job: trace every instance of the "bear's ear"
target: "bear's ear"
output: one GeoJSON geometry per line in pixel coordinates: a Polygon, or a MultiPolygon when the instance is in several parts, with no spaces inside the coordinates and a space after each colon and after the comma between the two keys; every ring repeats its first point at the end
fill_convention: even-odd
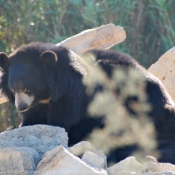
{"type": "Polygon", "coordinates": [[[50,51],[46,51],[42,53],[40,57],[41,64],[42,64],[44,69],[46,70],[50,70],[52,67],[53,69],[53,67],[56,63],[58,59],[56,54],[54,52],[50,51]]]}
{"type": "Polygon", "coordinates": [[[8,68],[8,57],[5,53],[1,52],[0,53],[0,70],[1,72],[5,72],[8,68]]]}

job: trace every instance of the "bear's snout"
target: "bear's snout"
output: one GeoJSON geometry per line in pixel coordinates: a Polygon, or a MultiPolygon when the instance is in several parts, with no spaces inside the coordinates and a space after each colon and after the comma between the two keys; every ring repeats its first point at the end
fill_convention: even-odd
{"type": "Polygon", "coordinates": [[[24,93],[16,93],[15,96],[15,105],[17,109],[21,112],[23,112],[29,109],[32,104],[34,100],[34,96],[32,95],[30,96],[24,93]]]}
{"type": "Polygon", "coordinates": [[[19,111],[23,111],[27,109],[28,107],[29,106],[25,103],[21,103],[17,106],[16,106],[19,111]]]}

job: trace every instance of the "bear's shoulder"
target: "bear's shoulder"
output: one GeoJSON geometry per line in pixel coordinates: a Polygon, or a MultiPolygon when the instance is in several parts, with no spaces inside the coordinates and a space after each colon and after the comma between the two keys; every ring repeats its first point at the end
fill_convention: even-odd
{"type": "Polygon", "coordinates": [[[102,62],[112,66],[117,66],[117,65],[128,67],[136,67],[140,64],[138,62],[129,55],[125,53],[115,50],[106,50],[97,49],[90,51],[94,54],[95,58],[98,62],[102,62]]]}
{"type": "Polygon", "coordinates": [[[141,75],[145,75],[146,71],[136,60],[129,55],[125,53],[115,50],[107,50],[95,49],[90,51],[94,57],[94,58],[97,63],[108,75],[110,77],[112,76],[113,70],[117,70],[119,69],[126,72],[131,71],[129,70],[133,69],[140,72],[141,75]]]}

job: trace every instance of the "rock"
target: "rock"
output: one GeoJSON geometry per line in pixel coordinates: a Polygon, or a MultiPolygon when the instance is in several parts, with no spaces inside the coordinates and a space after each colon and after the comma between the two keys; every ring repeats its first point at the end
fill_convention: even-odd
{"type": "Polygon", "coordinates": [[[174,80],[175,74],[175,68],[174,70],[175,64],[175,47],[173,47],[160,57],[158,61],[156,63],[152,64],[148,70],[150,72],[162,81],[163,84],[170,95],[172,98],[174,102],[175,100],[175,90],[174,92],[175,86],[175,78],[174,80]]]}
{"type": "Polygon", "coordinates": [[[175,175],[175,165],[173,165],[169,163],[158,163],[157,160],[153,157],[152,156],[148,156],[145,163],[141,164],[134,158],[136,157],[129,157],[118,163],[107,169],[108,175],[116,175],[120,174],[131,175],[129,174],[138,175],[173,175],[173,174],[175,175]]]}
{"type": "Polygon", "coordinates": [[[94,153],[99,156],[100,156],[105,159],[106,159],[106,157],[103,152],[102,150],[98,150],[93,146],[92,146],[90,142],[86,141],[82,141],[69,148],[68,149],[69,152],[76,156],[78,156],[83,155],[86,151],[90,151],[94,153]]]}
{"type": "Polygon", "coordinates": [[[175,174],[175,165],[167,163],[158,163],[156,159],[151,156],[147,156],[145,163],[141,164],[133,157],[129,157],[119,163],[114,165],[107,169],[106,157],[101,150],[98,150],[93,147],[90,142],[84,141],[77,144],[70,148],[67,147],[68,141],[67,134],[64,129],[57,127],[45,125],[36,125],[32,126],[22,127],[17,129],[6,131],[0,134],[0,174],[5,175],[33,175],[33,173],[36,175],[51,175],[56,174],[65,175],[77,175],[81,174],[92,175],[114,175],[118,174],[127,175],[171,175],[175,174]],[[82,156],[82,159],[75,156],[82,156]],[[42,155],[43,155],[43,159],[41,160],[42,155]]]}
{"type": "Polygon", "coordinates": [[[102,150],[98,150],[94,147],[92,146],[90,142],[86,141],[82,141],[69,148],[68,149],[69,152],[76,156],[81,156],[87,151],[89,151],[99,156],[104,160],[105,160],[105,164],[104,166],[105,170],[107,167],[107,163],[106,159],[107,159],[105,155],[102,150]]]}
{"type": "Polygon", "coordinates": [[[134,158],[136,157],[129,157],[125,159],[107,169],[108,175],[116,175],[121,173],[122,174],[140,174],[144,171],[141,169],[143,169],[141,164],[134,158]]]}
{"type": "Polygon", "coordinates": [[[3,175],[15,175],[20,174],[25,175],[29,175],[33,174],[36,169],[37,165],[40,160],[40,157],[38,153],[34,149],[25,147],[19,147],[17,148],[4,148],[0,150],[0,174],[3,175]]]}
{"type": "MultiPolygon", "coordinates": [[[[107,159],[105,154],[104,154],[102,150],[98,150],[94,147],[92,147],[92,149],[90,151],[97,155],[101,157],[105,160],[107,159]]],[[[106,165],[107,167],[107,162],[106,165]]]]}
{"type": "Polygon", "coordinates": [[[175,172],[175,165],[173,165],[169,163],[157,163],[149,161],[149,162],[144,163],[143,165],[143,169],[144,169],[151,172],[157,172],[170,171],[175,172]]]}
{"type": "Polygon", "coordinates": [[[85,153],[85,151],[87,151],[92,150],[92,146],[90,142],[86,141],[82,141],[69,148],[68,149],[69,152],[76,156],[79,156],[85,153]]]}
{"type": "Polygon", "coordinates": [[[85,30],[80,33],[69,38],[57,44],[58,45],[64,46],[74,51],[75,53],[80,54],[81,54],[90,50],[95,49],[108,49],[119,43],[123,42],[126,38],[126,33],[122,26],[115,26],[114,24],[110,23],[111,24],[102,25],[102,26],[91,29],[85,30]]]}
{"type": "Polygon", "coordinates": [[[80,159],[72,154],[66,149],[62,146],[58,146],[52,150],[47,152],[44,156],[40,163],[38,164],[37,171],[33,174],[36,175],[51,175],[55,174],[64,175],[64,174],[69,175],[78,175],[82,174],[91,175],[97,175],[95,174],[102,175],[107,175],[107,172],[104,170],[98,170],[88,165],[80,159]]]}
{"type": "Polygon", "coordinates": [[[155,173],[151,172],[147,172],[142,175],[175,175],[175,172],[169,171],[162,171],[164,172],[155,173]]]}
{"type": "Polygon", "coordinates": [[[37,151],[41,157],[46,151],[48,151],[56,147],[57,146],[62,145],[65,147],[67,147],[68,143],[68,139],[67,134],[63,128],[56,127],[47,125],[34,125],[32,126],[28,126],[15,129],[6,131],[0,134],[0,149],[7,147],[28,147],[33,149],[37,151]]]}
{"type": "Polygon", "coordinates": [[[106,159],[105,159],[100,156],[93,153],[89,151],[87,151],[83,154],[82,159],[84,162],[85,162],[89,165],[95,168],[101,169],[105,168],[106,164],[106,159]]]}

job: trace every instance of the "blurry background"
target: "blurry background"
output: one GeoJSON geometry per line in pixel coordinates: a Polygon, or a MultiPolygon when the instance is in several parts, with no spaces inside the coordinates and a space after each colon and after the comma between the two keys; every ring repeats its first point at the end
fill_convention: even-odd
{"type": "MultiPolygon", "coordinates": [[[[114,48],[132,55],[140,64],[147,68],[153,63],[166,51],[175,45],[175,0],[0,0],[0,51],[8,54],[14,51],[19,46],[25,43],[36,41],[48,42],[53,43],[57,43],[82,31],[83,30],[96,27],[104,24],[111,23],[124,27],[127,33],[127,38],[125,41],[114,48]]],[[[7,103],[0,105],[0,131],[4,130],[9,126],[18,126],[20,122],[20,118],[16,110],[13,105],[7,103]]]]}

